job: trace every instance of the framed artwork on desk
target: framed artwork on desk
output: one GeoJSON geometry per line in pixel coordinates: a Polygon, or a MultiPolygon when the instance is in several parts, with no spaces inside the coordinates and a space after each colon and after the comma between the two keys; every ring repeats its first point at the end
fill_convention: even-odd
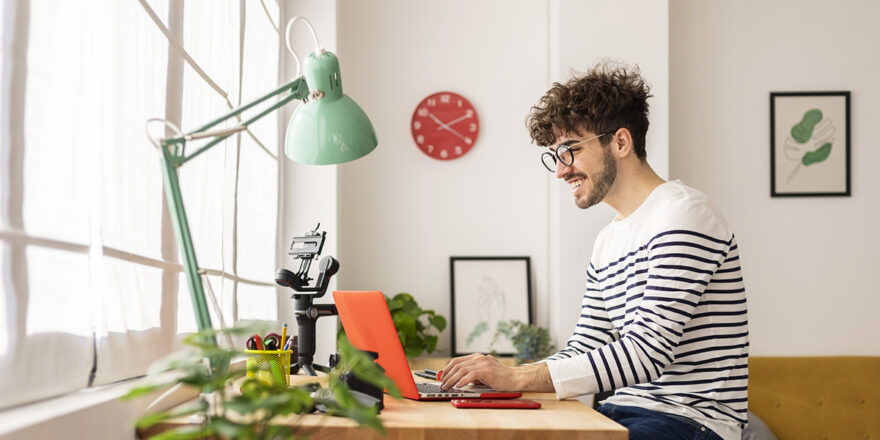
{"type": "Polygon", "coordinates": [[[821,92],[774,92],[770,93],[771,163],[771,197],[847,196],[851,196],[850,181],[850,91],[825,91],[821,92]]]}
{"type": "Polygon", "coordinates": [[[517,320],[531,325],[531,290],[530,257],[524,256],[489,256],[485,257],[450,257],[451,315],[451,349],[453,357],[474,353],[494,353],[499,356],[513,356],[516,352],[510,341],[503,337],[494,338],[498,323],[513,320],[517,320]]]}

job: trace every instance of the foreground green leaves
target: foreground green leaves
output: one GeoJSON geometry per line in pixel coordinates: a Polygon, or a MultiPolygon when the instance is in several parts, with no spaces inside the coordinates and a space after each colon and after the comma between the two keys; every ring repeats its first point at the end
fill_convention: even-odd
{"type": "Polygon", "coordinates": [[[340,362],[328,376],[328,387],[323,389],[316,384],[299,387],[287,387],[280,371],[272,371],[273,381],[264,381],[245,377],[248,371],[244,368],[232,369],[232,360],[245,356],[244,351],[220,348],[210,338],[225,332],[236,337],[267,332],[266,326],[245,325],[222,331],[210,330],[189,335],[183,341],[187,349],[173,354],[152,365],[143,384],[132,389],[123,399],[131,399],[156,392],[177,384],[190,387],[200,392],[203,398],[177,406],[169,410],[147,415],[138,420],[136,426],[143,429],[180,417],[198,415],[202,423],[183,425],[150,438],[156,440],[177,440],[203,438],[234,439],[284,439],[296,437],[302,430],[288,419],[284,425],[271,423],[277,417],[312,413],[319,402],[327,409],[327,414],[350,418],[359,424],[384,433],[377,410],[358,401],[342,381],[343,374],[349,371],[361,380],[386,389],[395,397],[399,397],[399,392],[393,383],[367,355],[344,342],[340,343],[340,362]],[[207,400],[207,396],[214,396],[214,409],[207,400]]]}

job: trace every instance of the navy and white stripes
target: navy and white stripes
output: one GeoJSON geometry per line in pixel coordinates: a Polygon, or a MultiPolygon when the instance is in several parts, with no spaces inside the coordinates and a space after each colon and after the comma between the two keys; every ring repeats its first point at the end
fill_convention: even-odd
{"type": "Polygon", "coordinates": [[[724,438],[737,438],[746,422],[748,336],[746,298],[736,240],[704,195],[677,182],[667,182],[644,203],[647,212],[634,212],[632,221],[611,225],[600,234],[587,274],[587,286],[578,323],[566,347],[546,360],[559,397],[617,390],[607,403],[645,408],[689,417],[710,428],[724,438]],[[655,211],[664,215],[648,215],[655,211]]]}

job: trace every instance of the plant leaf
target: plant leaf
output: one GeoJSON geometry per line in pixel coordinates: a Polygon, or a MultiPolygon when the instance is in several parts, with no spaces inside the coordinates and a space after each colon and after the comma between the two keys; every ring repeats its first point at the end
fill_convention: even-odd
{"type": "Polygon", "coordinates": [[[194,426],[188,425],[179,427],[166,431],[154,436],[149,437],[149,440],[180,440],[201,439],[209,437],[213,432],[209,429],[199,426],[194,426]]]}
{"type": "Polygon", "coordinates": [[[429,354],[434,352],[438,341],[438,337],[435,335],[429,335],[425,336],[425,349],[429,354]]]}
{"type": "Polygon", "coordinates": [[[447,323],[446,319],[442,316],[438,315],[432,315],[429,319],[430,324],[437,329],[438,333],[443,331],[446,327],[447,323]]]}
{"type": "Polygon", "coordinates": [[[185,403],[169,411],[165,411],[147,415],[141,418],[136,421],[136,427],[141,428],[147,428],[167,419],[193,414],[207,409],[207,403],[200,399],[185,403]]]}

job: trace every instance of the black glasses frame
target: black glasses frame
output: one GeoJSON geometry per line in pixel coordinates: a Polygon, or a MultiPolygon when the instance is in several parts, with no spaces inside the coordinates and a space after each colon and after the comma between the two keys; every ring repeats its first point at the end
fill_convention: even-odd
{"type": "Polygon", "coordinates": [[[557,161],[561,162],[564,166],[569,167],[573,164],[573,153],[572,149],[580,146],[589,142],[600,138],[611,133],[609,132],[576,142],[572,144],[559,146],[555,151],[551,150],[541,154],[541,161],[544,167],[550,172],[556,172],[557,161]]]}

